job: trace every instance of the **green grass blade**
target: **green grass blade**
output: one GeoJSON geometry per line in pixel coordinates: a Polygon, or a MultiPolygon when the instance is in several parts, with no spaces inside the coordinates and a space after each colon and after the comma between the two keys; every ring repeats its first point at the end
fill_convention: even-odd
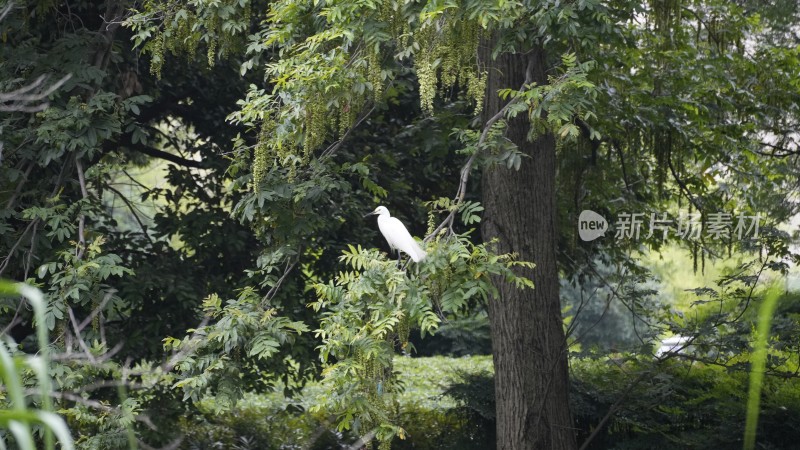
{"type": "MultiPolygon", "coordinates": [[[[8,394],[11,402],[12,412],[21,416],[26,412],[26,404],[22,384],[13,359],[4,342],[0,341],[0,377],[5,383],[8,394]]],[[[15,437],[19,447],[24,450],[34,450],[31,431],[27,421],[23,420],[10,420],[8,424],[9,429],[15,437]]]]}
{"type": "Polygon", "coordinates": [[[46,426],[46,428],[53,431],[61,444],[61,450],[73,450],[74,448],[71,435],[65,421],[58,415],[54,413],[45,411],[37,411],[38,420],[46,426]]]}
{"type": "Polygon", "coordinates": [[[21,450],[35,450],[35,448],[30,428],[27,421],[10,420],[8,423],[8,427],[16,441],[17,447],[21,450]]]}
{"type": "Polygon", "coordinates": [[[764,300],[759,311],[754,348],[751,358],[751,364],[749,390],[747,408],[744,441],[744,450],[751,450],[755,447],[757,427],[760,409],[760,400],[767,355],[767,347],[772,319],[781,293],[780,288],[774,285],[765,292],[764,300]]]}
{"type": "Polygon", "coordinates": [[[48,371],[49,357],[49,343],[48,332],[45,322],[46,303],[43,294],[37,289],[22,283],[15,283],[0,279],[0,295],[21,296],[25,297],[34,309],[35,323],[39,348],[39,356],[26,358],[27,365],[32,368],[37,378],[43,411],[28,410],[18,371],[14,365],[14,361],[4,343],[0,342],[0,378],[5,381],[13,407],[12,411],[0,411],[0,422],[6,424],[17,440],[18,446],[23,450],[35,448],[29,423],[35,422],[44,424],[44,449],[51,450],[55,449],[54,432],[58,438],[62,449],[69,450],[73,448],[72,438],[64,421],[53,413],[53,405],[51,397],[52,386],[48,371]],[[15,416],[21,416],[18,420],[15,416]]]}

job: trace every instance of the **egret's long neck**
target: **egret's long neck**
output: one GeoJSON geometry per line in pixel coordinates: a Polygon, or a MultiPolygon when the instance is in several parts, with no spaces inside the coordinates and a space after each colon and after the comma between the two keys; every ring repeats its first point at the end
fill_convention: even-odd
{"type": "Polygon", "coordinates": [[[379,213],[377,221],[379,225],[381,227],[387,224],[390,218],[390,214],[387,212],[385,212],[380,214],[379,213]]]}

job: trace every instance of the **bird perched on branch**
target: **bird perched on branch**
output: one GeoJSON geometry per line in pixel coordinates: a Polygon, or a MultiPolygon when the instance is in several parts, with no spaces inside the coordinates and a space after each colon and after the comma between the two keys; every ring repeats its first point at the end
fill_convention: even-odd
{"type": "Polygon", "coordinates": [[[364,216],[374,215],[378,215],[378,225],[382,234],[393,250],[398,250],[398,260],[400,256],[399,253],[401,251],[409,255],[414,262],[420,262],[428,255],[414,239],[401,221],[395,217],[391,217],[387,208],[383,206],[378,206],[374,211],[364,216]]]}

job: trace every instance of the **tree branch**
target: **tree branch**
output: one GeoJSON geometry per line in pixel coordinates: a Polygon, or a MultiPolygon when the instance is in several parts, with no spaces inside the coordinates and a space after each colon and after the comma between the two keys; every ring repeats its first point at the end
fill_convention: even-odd
{"type": "Polygon", "coordinates": [[[6,209],[11,209],[13,206],[17,198],[20,194],[23,188],[26,183],[31,172],[36,163],[35,161],[30,161],[27,168],[18,183],[13,194],[9,199],[6,205],[6,209]]]}
{"type": "Polygon", "coordinates": [[[131,149],[147,155],[174,163],[181,166],[195,168],[205,168],[204,160],[196,160],[186,159],[176,155],[139,143],[135,144],[132,143],[125,146],[131,149]]]}
{"type": "Polygon", "coordinates": [[[19,246],[22,242],[24,238],[32,227],[38,223],[39,219],[37,218],[30,222],[24,231],[23,231],[18,239],[9,251],[8,255],[5,257],[2,264],[0,264],[0,276],[5,271],[14,253],[19,246]]]}
{"type": "Polygon", "coordinates": [[[48,87],[43,87],[47,78],[47,75],[42,75],[32,82],[18,89],[4,93],[0,93],[0,111],[5,112],[37,112],[42,111],[48,107],[49,103],[46,99],[71,78],[71,74],[67,74],[55,83],[48,87]]]}
{"type": "Polygon", "coordinates": [[[335,153],[341,146],[349,136],[353,130],[357,128],[374,110],[375,106],[372,107],[358,119],[345,133],[339,140],[332,144],[321,153],[320,159],[323,159],[329,157],[335,153]]]}
{"type": "MultiPolygon", "coordinates": [[[[653,373],[649,370],[644,370],[630,383],[626,386],[617,400],[609,409],[607,413],[595,427],[591,434],[587,438],[580,447],[579,450],[586,450],[591,443],[603,429],[606,424],[621,407],[624,401],[626,401],[636,386],[653,373]]],[[[683,350],[691,345],[694,340],[694,337],[685,342],[682,346],[664,354],[663,356],[655,358],[655,365],[657,366],[662,364],[666,361],[678,355],[683,350]]]]}
{"type": "Polygon", "coordinates": [[[153,246],[154,242],[147,232],[147,228],[140,219],[137,214],[133,206],[127,198],[118,190],[109,184],[104,187],[111,191],[125,203],[128,208],[141,229],[143,234],[153,246]]]}
{"type": "Polygon", "coordinates": [[[763,151],[755,150],[751,150],[752,152],[762,156],[766,156],[780,158],[784,158],[786,157],[800,154],[800,149],[793,150],[782,146],[765,142],[760,142],[760,146],[761,145],[772,148],[772,152],[768,153],[763,151]]]}
{"type": "Polygon", "coordinates": [[[280,287],[282,283],[297,264],[298,260],[296,260],[293,262],[287,261],[286,267],[283,274],[276,283],[264,297],[263,296],[262,302],[264,302],[272,299],[277,292],[280,287]]]}
{"type": "Polygon", "coordinates": [[[204,316],[201,322],[194,330],[188,341],[183,346],[179,351],[173,353],[168,360],[164,362],[161,366],[159,366],[163,373],[167,373],[173,370],[177,364],[179,364],[184,357],[195,350],[198,344],[203,341],[204,334],[201,335],[201,330],[209,323],[209,316],[204,316]]]}
{"type": "Polygon", "coordinates": [[[611,145],[615,149],[620,160],[621,167],[623,178],[627,191],[632,192],[630,183],[628,178],[625,160],[624,158],[624,154],[621,147],[618,142],[612,140],[611,145]]]}
{"type": "Polygon", "coordinates": [[[81,335],[81,332],[74,314],[72,308],[68,306],[67,308],[69,317],[75,333],[75,336],[81,348],[84,352],[91,363],[95,363],[96,361],[90,350],[81,335]]]}
{"type": "Polygon", "coordinates": [[[702,212],[703,208],[692,194],[688,187],[685,183],[679,176],[672,162],[671,155],[668,155],[667,160],[668,167],[673,178],[679,186],[681,190],[686,196],[689,201],[694,205],[698,212],[702,212]]]}
{"type": "Polygon", "coordinates": [[[0,22],[5,19],[6,15],[13,9],[14,3],[13,1],[9,1],[0,11],[0,22]]]}
{"type": "MultiPolygon", "coordinates": [[[[85,234],[85,215],[82,211],[79,218],[78,235],[78,241],[79,247],[77,255],[78,260],[82,259],[86,247],[85,234]]],[[[82,197],[85,201],[88,197],[88,193],[86,185],[83,167],[80,158],[76,157],[75,161],[82,197]]]]}
{"type": "Polygon", "coordinates": [[[579,450],[583,450],[587,449],[589,445],[603,429],[605,425],[613,416],[627,398],[634,387],[635,387],[649,375],[652,374],[648,371],[643,371],[633,382],[628,385],[614,404],[610,407],[608,412],[594,428],[592,432],[583,443],[579,449],[579,450]]]}

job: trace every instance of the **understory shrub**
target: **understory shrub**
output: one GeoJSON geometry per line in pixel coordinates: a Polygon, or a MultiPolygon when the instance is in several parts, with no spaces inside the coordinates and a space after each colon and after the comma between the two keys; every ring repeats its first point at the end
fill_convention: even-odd
{"type": "MultiPolygon", "coordinates": [[[[571,407],[581,443],[586,439],[613,406],[616,411],[590,443],[589,449],[678,449],[741,448],[744,428],[748,372],[674,358],[659,364],[656,371],[652,359],[612,357],[572,359],[571,364],[571,407]]],[[[494,448],[495,430],[493,375],[490,356],[456,358],[441,357],[421,358],[396,358],[395,366],[405,384],[403,393],[397,397],[399,418],[406,432],[406,440],[393,440],[392,449],[447,450],[488,450],[494,448]]],[[[189,448],[204,449],[330,449],[347,448],[358,439],[352,432],[337,432],[334,425],[306,412],[316,386],[311,382],[300,400],[288,400],[280,393],[247,396],[235,407],[216,415],[208,399],[202,408],[204,415],[183,422],[189,448]]],[[[792,419],[800,416],[800,382],[795,378],[767,376],[763,388],[763,399],[757,439],[759,448],[791,449],[800,441],[800,424],[792,419]]]]}

